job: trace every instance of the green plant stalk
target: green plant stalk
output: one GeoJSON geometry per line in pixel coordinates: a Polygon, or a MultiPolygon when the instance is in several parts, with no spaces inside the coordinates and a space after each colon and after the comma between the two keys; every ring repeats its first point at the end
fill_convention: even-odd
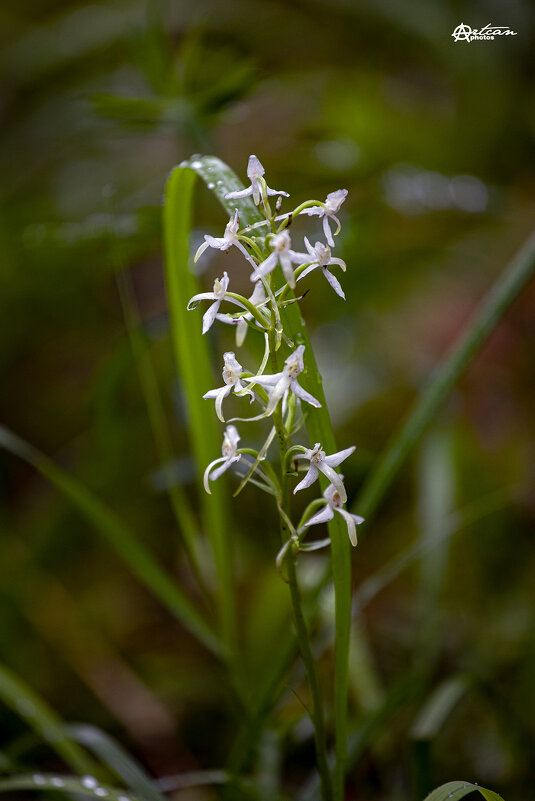
{"type": "MultiPolygon", "coordinates": [[[[334,686],[335,768],[333,779],[333,801],[342,801],[344,794],[344,786],[347,740],[347,712],[351,603],[351,572],[350,549],[346,528],[341,516],[337,515],[327,524],[331,542],[331,560],[333,581],[335,593],[335,663],[334,686]]],[[[304,321],[297,303],[292,303],[280,311],[284,327],[295,344],[304,344],[306,349],[306,370],[300,377],[301,384],[322,403],[321,409],[311,409],[305,422],[311,443],[320,442],[327,452],[335,452],[337,448],[322,386],[321,377],[316,364],[304,321]]],[[[250,198],[238,200],[226,200],[225,193],[243,189],[243,185],[232,170],[215,156],[193,156],[191,160],[174,170],[172,176],[179,171],[189,172],[191,182],[196,172],[211,190],[230,217],[238,207],[241,225],[249,225],[261,221],[262,217],[250,198]]],[[[270,690],[278,684],[270,674],[265,687],[261,689],[259,709],[269,708],[268,698],[270,690]]],[[[257,738],[259,730],[257,717],[252,716],[250,735],[257,738]]],[[[182,247],[186,247],[189,228],[181,226],[182,247]]],[[[190,217],[191,189],[185,195],[185,207],[190,217]]],[[[323,490],[327,485],[328,481],[321,476],[320,481],[323,490]]]]}
{"type": "Polygon", "coordinates": [[[368,519],[381,501],[406,457],[427,426],[433,418],[460,376],[516,297],[532,278],[535,271],[535,235],[532,235],[513,259],[488,292],[468,324],[464,333],[445,358],[432,379],[415,404],[412,411],[401,428],[393,437],[358,497],[355,506],[359,513],[368,519]]]}
{"type": "MultiPolygon", "coordinates": [[[[299,648],[306,671],[312,698],[312,714],[318,769],[324,801],[332,801],[332,786],[327,754],[327,748],[322,698],[311,647],[308,629],[303,611],[296,570],[296,554],[291,546],[286,560],[288,575],[288,581],[299,648]]],[[[287,449],[291,445],[288,433],[284,427],[280,405],[273,412],[273,422],[277,432],[281,469],[281,486],[282,490],[280,506],[284,515],[280,514],[280,529],[282,545],[290,538],[291,532],[286,521],[290,516],[290,486],[285,467],[287,449]]],[[[270,356],[273,372],[279,373],[275,348],[275,336],[273,330],[269,332],[270,344],[270,356]]]]}

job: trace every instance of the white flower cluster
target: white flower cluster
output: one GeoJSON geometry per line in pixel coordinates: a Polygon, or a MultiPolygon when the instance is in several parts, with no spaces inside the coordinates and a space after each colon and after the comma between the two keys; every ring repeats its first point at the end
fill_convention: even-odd
{"type": "Polygon", "coordinates": [[[304,459],[309,461],[307,474],[294,489],[294,494],[315,482],[320,472],[331,481],[318,504],[324,502],[324,508],[306,520],[297,532],[293,528],[293,542],[299,544],[299,538],[307,527],[330,520],[336,510],[345,518],[351,543],[356,546],[356,526],[364,520],[342,508],[347,498],[342,476],[334,469],[356,449],[351,447],[327,456],[318,442],[312,449],[291,445],[290,437],[298,408],[302,402],[318,409],[321,403],[300,385],[298,378],[306,371],[304,359],[305,346],[292,343],[283,331],[281,312],[285,306],[298,300],[292,293],[299,281],[312,272],[321,271],[338,296],[346,299],[338,280],[328,268],[332,266],[346,271],[345,261],[330,255],[341,226],[337,215],[348,191],[343,189],[330,193],[324,202],[310,200],[289,213],[273,216],[268,198],[277,195],[276,212],[280,209],[282,196],[289,197],[288,193],[270,188],[264,178],[264,168],[256,156],[250,155],[247,171],[251,186],[241,191],[227,193],[226,200],[236,200],[251,197],[265,219],[241,230],[239,211],[236,207],[221,237],[206,236],[195,256],[195,262],[208,247],[227,252],[233,247],[240,251],[252,268],[250,279],[256,284],[249,298],[229,290],[228,272],[214,282],[213,291],[197,294],[188,302],[188,309],[193,309],[203,300],[212,301],[203,317],[203,335],[208,331],[216,320],[236,326],[236,345],[241,347],[249,328],[263,332],[266,343],[266,352],[260,368],[255,372],[245,371],[233,352],[224,353],[223,386],[207,391],[202,397],[215,400],[215,411],[221,421],[226,422],[223,413],[223,401],[232,391],[237,396],[249,395],[250,403],[258,402],[263,410],[254,417],[237,419],[253,421],[273,416],[275,427],[260,452],[239,448],[240,436],[234,425],[227,425],[222,446],[222,456],[209,464],[204,473],[204,488],[210,493],[209,482],[217,479],[244,455],[256,457],[245,480],[250,479],[255,471],[259,480],[255,482],[274,495],[280,495],[280,486],[274,471],[263,464],[277,425],[282,428],[294,460],[304,459]],[[318,216],[322,220],[326,244],[318,240],[314,246],[304,237],[305,252],[293,249],[288,228],[298,215],[318,216]],[[284,341],[292,350],[285,360],[282,370],[268,375],[264,372],[269,359],[276,365],[276,352],[284,341]],[[239,308],[236,312],[220,313],[221,303],[229,303],[239,308]],[[276,268],[279,264],[285,284],[275,286],[276,268]],[[331,220],[337,225],[333,233],[330,226],[331,220]],[[259,234],[265,225],[269,232],[259,234]]]}

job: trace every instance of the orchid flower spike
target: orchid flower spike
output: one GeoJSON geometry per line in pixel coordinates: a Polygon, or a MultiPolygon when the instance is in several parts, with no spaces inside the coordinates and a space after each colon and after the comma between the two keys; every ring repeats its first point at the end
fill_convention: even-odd
{"type": "Polygon", "coordinates": [[[277,264],[280,263],[282,268],[285,279],[291,288],[295,288],[296,282],[292,265],[295,264],[302,264],[310,260],[308,255],[295,252],[291,248],[291,242],[289,233],[284,229],[280,234],[274,235],[271,241],[273,249],[271,254],[255,270],[251,276],[251,280],[255,281],[262,277],[264,277],[274,270],[277,264]]]}
{"type": "Polygon", "coordinates": [[[238,444],[241,439],[235,426],[233,425],[228,425],[225,431],[222,448],[222,452],[223,456],[212,461],[207,467],[204,473],[203,482],[206,493],[211,494],[209,482],[217,480],[224,472],[230,468],[233,463],[241,460],[241,454],[237,453],[238,444]],[[211,469],[216,465],[221,465],[214,470],[211,469]]]}
{"type": "Polygon", "coordinates": [[[308,487],[317,480],[321,471],[327,477],[340,497],[340,502],[345,503],[347,499],[347,495],[342,478],[333,468],[337,466],[355,451],[355,446],[343,450],[334,454],[327,456],[321,448],[320,443],[316,443],[313,449],[305,449],[304,453],[297,453],[294,458],[298,459],[301,458],[307,459],[311,462],[307,472],[304,478],[295,488],[293,494],[308,487]]]}
{"type": "Polygon", "coordinates": [[[314,206],[304,209],[299,213],[311,216],[316,215],[323,218],[323,230],[329,246],[332,247],[335,245],[329,222],[332,217],[337,226],[335,236],[339,233],[341,226],[340,222],[336,215],[347,196],[348,192],[346,189],[341,189],[328,194],[324,205],[320,206],[314,206]]]}
{"type": "MultiPolygon", "coordinates": [[[[324,492],[323,496],[327,502],[325,506],[305,523],[303,527],[306,527],[330,521],[334,516],[335,511],[342,515],[347,524],[348,534],[350,541],[353,546],[357,545],[356,525],[360,525],[364,522],[364,518],[358,515],[353,514],[344,509],[342,499],[337,489],[331,483],[324,492]]],[[[343,479],[341,475],[338,478],[343,479]]]]}
{"type": "Polygon", "coordinates": [[[249,377],[243,380],[258,384],[268,389],[269,399],[265,412],[261,417],[269,416],[274,410],[280,400],[285,398],[290,390],[299,398],[317,408],[321,408],[321,403],[301,387],[297,380],[297,376],[304,371],[303,355],[305,347],[301,344],[285,361],[284,371],[271,375],[264,375],[249,377]]]}
{"type": "Polygon", "coordinates": [[[255,399],[255,395],[252,389],[244,386],[240,380],[240,376],[242,372],[242,367],[236,359],[234,352],[226,352],[224,355],[224,367],[222,372],[222,376],[225,383],[223,387],[210,390],[203,395],[203,399],[210,399],[215,398],[215,408],[217,416],[222,422],[225,422],[222,412],[222,406],[224,398],[228,396],[232,390],[236,391],[240,390],[245,394],[251,394],[251,402],[255,399]]]}
{"type": "Polygon", "coordinates": [[[223,237],[219,238],[213,237],[209,235],[204,236],[205,241],[198,249],[193,260],[196,262],[205,250],[209,247],[217,249],[226,252],[233,246],[237,247],[251,264],[256,268],[256,264],[238,237],[239,225],[239,214],[237,208],[234,214],[227,223],[223,237]]]}
{"type": "Polygon", "coordinates": [[[198,304],[201,300],[213,300],[214,302],[205,313],[203,317],[203,326],[202,333],[205,334],[211,327],[218,313],[222,301],[225,300],[238,306],[241,308],[245,308],[241,302],[227,295],[227,291],[229,283],[229,278],[227,272],[224,272],[222,279],[217,278],[214,283],[213,292],[209,293],[201,293],[192,297],[188,303],[188,310],[195,309],[198,304]]]}
{"type": "Polygon", "coordinates": [[[320,268],[329,284],[340,297],[345,300],[345,295],[339,282],[331,272],[326,268],[331,265],[339,265],[344,272],[346,271],[346,263],[341,259],[331,257],[331,252],[329,247],[318,241],[313,248],[306,236],[304,239],[309,255],[312,260],[310,264],[301,274],[297,280],[300,280],[313,271],[320,268]]]}
{"type": "MultiPolygon", "coordinates": [[[[241,347],[245,339],[248,329],[248,323],[253,319],[252,315],[249,311],[247,314],[241,315],[237,318],[227,314],[216,314],[217,320],[226,324],[236,325],[236,343],[237,347],[241,347]]],[[[255,306],[265,305],[267,299],[262,282],[258,281],[255,285],[253,292],[248,300],[255,306]]]]}
{"type": "Polygon", "coordinates": [[[263,178],[265,171],[260,161],[255,155],[251,155],[248,162],[247,175],[251,183],[250,187],[240,191],[230,192],[225,195],[225,199],[240,199],[252,195],[255,205],[259,205],[260,201],[264,197],[264,193],[269,196],[282,195],[289,198],[289,194],[283,191],[275,190],[268,187],[263,178]]]}

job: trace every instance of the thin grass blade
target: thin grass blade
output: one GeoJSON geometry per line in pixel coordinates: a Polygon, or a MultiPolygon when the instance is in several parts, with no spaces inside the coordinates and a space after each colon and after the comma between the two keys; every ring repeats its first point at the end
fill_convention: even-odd
{"type": "Polygon", "coordinates": [[[173,580],[159,565],[151,554],[136,538],[130,530],[105,504],[80,482],[60,468],[48,458],[4,427],[0,426],[0,447],[17,456],[30,464],[58,489],[83,515],[108,542],[132,572],[163,604],[174,616],[210,650],[216,654],[222,655],[219,640],[193,603],[173,580]]]}
{"type": "Polygon", "coordinates": [[[72,770],[82,773],[92,773],[99,769],[94,760],[66,733],[63,722],[47,703],[32,689],[28,685],[5,666],[0,664],[0,699],[18,715],[35,731],[37,735],[53,749],[72,770]]]}
{"type": "Polygon", "coordinates": [[[93,752],[98,759],[108,767],[110,771],[137,795],[145,801],[166,801],[165,796],[161,793],[156,784],[140,765],[123,748],[118,742],[97,727],[86,725],[70,725],[64,728],[71,739],[85,746],[93,752]]]}
{"type": "Polygon", "coordinates": [[[220,616],[220,633],[230,662],[237,668],[236,649],[236,614],[232,570],[232,546],[229,528],[229,515],[224,487],[215,483],[210,496],[203,489],[201,479],[205,466],[218,455],[222,434],[210,408],[202,399],[203,394],[214,385],[207,340],[202,336],[199,316],[186,309],[189,299],[198,292],[197,281],[189,269],[189,240],[195,172],[185,164],[172,170],[167,183],[164,210],[165,247],[165,271],[172,340],[177,366],[187,405],[192,448],[199,478],[199,494],[202,506],[204,527],[212,545],[217,576],[217,606],[220,616]]]}
{"type": "Polygon", "coordinates": [[[125,790],[98,783],[91,774],[81,778],[66,775],[33,773],[33,774],[15,776],[7,779],[0,779],[0,792],[23,791],[27,790],[40,792],[47,791],[53,791],[57,793],[64,793],[69,796],[74,795],[96,799],[100,801],[104,798],[108,801],[147,801],[141,797],[133,795],[125,790]]]}
{"type": "Polygon", "coordinates": [[[359,514],[369,518],[382,499],[410,451],[447,397],[455,383],[487,339],[517,296],[533,277],[535,270],[535,235],[532,235],[500,276],[484,298],[465,330],[437,370],[417,401],[405,422],[394,436],[359,494],[355,507],[359,514]]]}
{"type": "Polygon", "coordinates": [[[433,790],[425,799],[425,801],[459,801],[467,795],[476,791],[480,793],[485,799],[485,801],[503,801],[503,798],[496,792],[468,782],[456,781],[451,781],[433,790]]]}

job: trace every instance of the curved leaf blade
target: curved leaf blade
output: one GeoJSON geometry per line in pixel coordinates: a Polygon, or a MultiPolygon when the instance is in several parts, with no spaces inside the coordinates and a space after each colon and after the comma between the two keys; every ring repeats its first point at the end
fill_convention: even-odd
{"type": "Polygon", "coordinates": [[[130,530],[106,505],[78,480],[60,468],[46,456],[4,427],[0,425],[0,447],[24,460],[37,470],[65,496],[108,542],[131,571],[168,610],[211,651],[218,655],[222,654],[218,639],[193,603],[156,561],[152,555],[137,539],[130,530]]]}

